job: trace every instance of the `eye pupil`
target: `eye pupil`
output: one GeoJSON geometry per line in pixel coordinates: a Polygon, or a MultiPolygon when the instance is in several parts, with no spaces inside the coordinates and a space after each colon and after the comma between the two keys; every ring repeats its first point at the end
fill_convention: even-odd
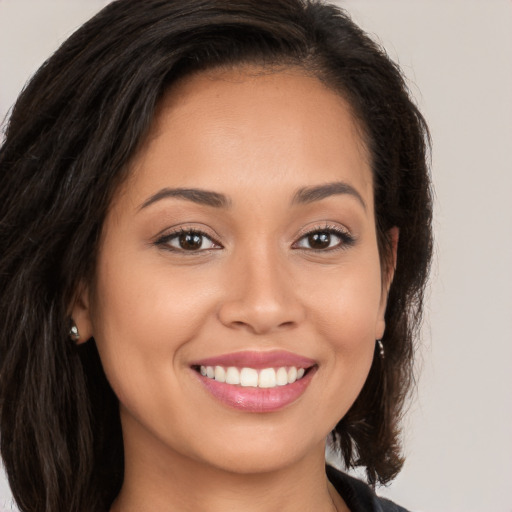
{"type": "Polygon", "coordinates": [[[321,249],[329,247],[331,242],[331,237],[330,233],[326,232],[316,232],[308,235],[308,242],[310,247],[314,249],[321,249]]]}
{"type": "Polygon", "coordinates": [[[195,233],[182,233],[179,237],[179,244],[182,249],[187,250],[196,250],[201,248],[202,244],[202,235],[195,233]]]}

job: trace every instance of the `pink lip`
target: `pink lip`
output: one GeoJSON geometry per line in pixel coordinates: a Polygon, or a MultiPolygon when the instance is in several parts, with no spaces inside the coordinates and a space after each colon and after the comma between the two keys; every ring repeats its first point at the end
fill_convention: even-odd
{"type": "Polygon", "coordinates": [[[203,376],[199,372],[194,372],[203,385],[214,397],[227,406],[247,412],[256,413],[272,412],[281,409],[297,400],[305,391],[316,372],[316,367],[313,367],[300,379],[291,384],[283,386],[278,386],[274,388],[261,388],[245,387],[223,383],[203,376]]]}
{"type": "Polygon", "coordinates": [[[234,353],[222,355],[196,361],[190,364],[193,366],[220,366],[227,367],[232,366],[240,368],[247,367],[256,369],[271,368],[278,368],[282,366],[295,366],[299,368],[309,368],[317,364],[314,360],[285,351],[243,351],[234,353]]]}
{"type": "Polygon", "coordinates": [[[317,370],[316,361],[298,355],[283,351],[261,352],[246,351],[213,357],[194,362],[191,367],[208,366],[221,366],[225,367],[234,366],[239,368],[248,367],[257,369],[268,368],[277,368],[283,366],[294,366],[309,369],[302,378],[290,384],[273,388],[257,388],[226,384],[204,376],[194,369],[193,373],[199,380],[206,390],[218,400],[228,406],[245,412],[260,413],[277,411],[295,402],[306,390],[317,370]]]}

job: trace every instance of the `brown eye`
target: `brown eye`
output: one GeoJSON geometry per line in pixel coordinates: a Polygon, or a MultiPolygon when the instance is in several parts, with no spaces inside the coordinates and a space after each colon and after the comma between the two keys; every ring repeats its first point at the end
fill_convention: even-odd
{"type": "Polygon", "coordinates": [[[199,231],[191,230],[182,230],[162,237],[155,243],[158,245],[174,251],[189,252],[199,252],[212,249],[218,249],[222,248],[219,244],[215,242],[207,235],[199,231]]]}
{"type": "Polygon", "coordinates": [[[324,249],[330,247],[331,243],[331,239],[332,237],[331,233],[325,232],[318,232],[307,235],[308,243],[310,248],[315,249],[324,249]]]}
{"type": "Polygon", "coordinates": [[[202,248],[203,242],[204,237],[200,234],[196,233],[181,233],[178,238],[179,247],[184,250],[191,251],[198,250],[202,248]]]}
{"type": "Polygon", "coordinates": [[[297,242],[293,244],[293,248],[298,248],[313,251],[328,251],[338,249],[347,248],[351,246],[356,242],[352,235],[337,228],[329,228],[309,232],[301,237],[297,242]]]}

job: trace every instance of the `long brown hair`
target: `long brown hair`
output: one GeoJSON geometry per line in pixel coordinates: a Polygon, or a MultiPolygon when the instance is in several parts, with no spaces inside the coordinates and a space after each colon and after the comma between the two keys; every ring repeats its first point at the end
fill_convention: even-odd
{"type": "Polygon", "coordinates": [[[370,483],[390,481],[402,467],[398,421],[412,381],[413,344],[422,314],[424,290],[432,251],[430,182],[427,161],[428,133],[425,121],[411,100],[400,71],[387,55],[337,7],[312,0],[120,0],[113,2],[71,36],[39,70],[21,94],[13,110],[0,153],[0,408],[1,452],[13,494],[21,512],[106,511],[121,487],[123,476],[123,447],[117,400],[105,378],[93,339],[80,348],[69,342],[69,307],[79,282],[94,275],[98,242],[109,203],[127,174],[128,164],[146,135],[163,92],[176,80],[189,73],[218,66],[257,63],[264,66],[292,65],[301,67],[347,98],[359,120],[372,160],[378,242],[383,264],[389,261],[390,245],[387,234],[394,225],[400,229],[396,269],[386,310],[385,359],[376,354],[368,379],[359,397],[333,431],[333,443],[339,448],[347,467],[364,466],[370,483]]]}

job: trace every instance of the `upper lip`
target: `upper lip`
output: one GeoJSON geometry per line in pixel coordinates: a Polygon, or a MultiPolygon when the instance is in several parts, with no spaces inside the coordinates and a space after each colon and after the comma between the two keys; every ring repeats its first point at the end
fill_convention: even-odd
{"type": "Polygon", "coordinates": [[[275,368],[289,366],[293,366],[299,368],[308,368],[313,366],[317,363],[309,358],[300,355],[285,351],[242,351],[233,353],[220,355],[194,361],[190,366],[206,366],[241,367],[239,368],[247,367],[259,369],[274,367],[275,368]]]}

